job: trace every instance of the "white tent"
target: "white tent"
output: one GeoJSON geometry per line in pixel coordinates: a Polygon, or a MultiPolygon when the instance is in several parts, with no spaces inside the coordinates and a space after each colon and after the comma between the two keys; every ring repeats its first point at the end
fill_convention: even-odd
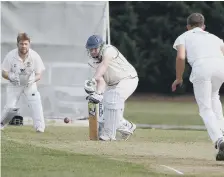
{"type": "MultiPolygon", "coordinates": [[[[5,1],[1,3],[1,62],[3,61],[4,57],[8,52],[16,47],[16,37],[19,32],[27,32],[31,37],[31,46],[42,58],[46,67],[42,80],[38,84],[42,99],[45,117],[49,119],[68,116],[74,119],[87,116],[87,101],[85,100],[86,94],[83,88],[84,80],[88,79],[90,76],[89,68],[87,64],[88,58],[85,48],[85,43],[88,37],[93,34],[98,34],[103,36],[103,38],[110,42],[109,9],[109,2],[103,1],[86,1],[44,2],[27,2],[5,1]]],[[[3,109],[6,100],[5,93],[6,80],[2,79],[1,86],[1,108],[3,109]]],[[[22,116],[30,116],[30,112],[23,99],[20,102],[22,116]]]]}

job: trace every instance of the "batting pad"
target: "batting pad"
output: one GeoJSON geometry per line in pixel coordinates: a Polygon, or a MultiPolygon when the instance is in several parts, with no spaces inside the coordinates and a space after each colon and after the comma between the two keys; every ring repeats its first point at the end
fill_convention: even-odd
{"type": "Polygon", "coordinates": [[[103,103],[104,107],[105,107],[109,109],[124,109],[124,101],[126,100],[122,99],[122,98],[120,94],[116,89],[116,88],[105,92],[104,95],[103,103]]]}
{"type": "Polygon", "coordinates": [[[104,126],[104,130],[105,136],[108,136],[110,139],[115,140],[116,138],[116,131],[119,124],[119,121],[122,116],[123,116],[122,113],[123,115],[123,110],[121,109],[109,109],[105,108],[104,111],[105,121],[104,126]]]}
{"type": "Polygon", "coordinates": [[[116,138],[116,131],[120,123],[120,121],[123,117],[124,101],[124,99],[122,99],[120,94],[115,88],[110,90],[109,90],[104,93],[104,97],[103,101],[104,105],[104,117],[105,121],[104,126],[104,131],[106,137],[107,135],[110,139],[115,140],[116,138]]]}

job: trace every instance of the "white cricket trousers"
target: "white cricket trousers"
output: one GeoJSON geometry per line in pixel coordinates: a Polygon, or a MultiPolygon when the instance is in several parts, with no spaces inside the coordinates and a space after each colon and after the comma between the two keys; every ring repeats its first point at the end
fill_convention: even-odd
{"type": "MultiPolygon", "coordinates": [[[[31,86],[31,87],[25,89],[20,98],[21,100],[21,97],[24,97],[29,106],[31,110],[31,114],[33,121],[33,125],[36,130],[39,129],[43,131],[44,131],[45,127],[45,123],[44,118],[43,111],[40,94],[36,88],[31,86]]],[[[18,96],[21,92],[23,88],[23,87],[8,86],[6,90],[6,94],[7,94],[5,109],[4,110],[6,110],[6,108],[12,108],[17,107],[16,103],[18,98],[18,96]]],[[[4,111],[3,112],[4,115],[4,111]]]]}
{"type": "Polygon", "coordinates": [[[138,84],[138,77],[134,77],[136,78],[130,78],[121,80],[117,85],[107,87],[107,88],[104,94],[104,101],[103,99],[104,105],[104,114],[105,120],[104,127],[104,131],[106,135],[107,136],[114,140],[116,139],[116,130],[120,128],[125,125],[128,127],[131,127],[131,123],[124,119],[123,114],[125,105],[124,105],[126,100],[130,97],[136,89],[138,84]]]}
{"type": "Polygon", "coordinates": [[[126,101],[133,93],[136,89],[138,85],[138,81],[139,81],[138,77],[134,77],[136,78],[125,79],[121,80],[116,86],[111,86],[110,88],[110,86],[105,90],[108,91],[112,89],[116,89],[116,90],[120,95],[122,99],[126,101]]]}
{"type": "Polygon", "coordinates": [[[224,125],[224,120],[222,106],[220,99],[219,92],[220,88],[224,81],[224,60],[222,59],[218,59],[208,60],[208,58],[206,62],[206,59],[202,64],[202,60],[200,64],[199,63],[199,62],[192,66],[192,72],[190,77],[190,81],[193,83],[193,87],[195,98],[199,108],[199,113],[202,118],[207,129],[209,135],[213,143],[215,143],[218,139],[223,137],[224,125]]]}

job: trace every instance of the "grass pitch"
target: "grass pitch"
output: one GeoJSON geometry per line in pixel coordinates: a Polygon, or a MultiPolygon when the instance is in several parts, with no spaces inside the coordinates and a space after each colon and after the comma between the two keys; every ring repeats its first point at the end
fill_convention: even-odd
{"type": "MultiPolygon", "coordinates": [[[[8,126],[5,130],[1,132],[1,154],[2,158],[1,165],[1,177],[103,177],[107,176],[112,177],[170,177],[183,176],[210,177],[215,176],[224,177],[224,162],[215,162],[215,150],[208,136],[207,132],[203,131],[169,130],[137,129],[132,137],[127,141],[107,142],[89,141],[88,136],[88,128],[74,127],[68,126],[60,127],[48,126],[44,134],[36,133],[31,126],[14,127],[8,126]]],[[[125,117],[136,123],[179,125],[203,125],[201,119],[198,115],[197,106],[195,103],[154,102],[142,101],[136,102],[131,100],[126,104],[125,117]]]]}
{"type": "Polygon", "coordinates": [[[209,177],[214,176],[224,176],[224,162],[215,162],[215,152],[206,132],[202,131],[161,130],[143,129],[137,129],[135,133],[128,141],[104,142],[88,141],[88,128],[66,127],[48,127],[44,134],[40,134],[33,131],[32,127],[26,126],[22,127],[9,127],[2,132],[2,176],[5,177],[60,177],[64,176],[69,177],[79,176],[90,177],[105,177],[106,175],[110,177],[141,177],[145,176],[154,177],[165,177],[181,176],[178,173],[161,165],[164,165],[175,169],[187,176],[209,177]]]}

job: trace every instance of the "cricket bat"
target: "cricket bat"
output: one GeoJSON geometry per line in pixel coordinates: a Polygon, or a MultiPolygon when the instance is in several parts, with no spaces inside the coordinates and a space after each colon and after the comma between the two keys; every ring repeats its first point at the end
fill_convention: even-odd
{"type": "Polygon", "coordinates": [[[98,134],[99,124],[98,126],[99,112],[99,104],[92,103],[91,101],[88,101],[88,105],[89,119],[89,136],[90,140],[97,140],[99,139],[98,134]]]}

